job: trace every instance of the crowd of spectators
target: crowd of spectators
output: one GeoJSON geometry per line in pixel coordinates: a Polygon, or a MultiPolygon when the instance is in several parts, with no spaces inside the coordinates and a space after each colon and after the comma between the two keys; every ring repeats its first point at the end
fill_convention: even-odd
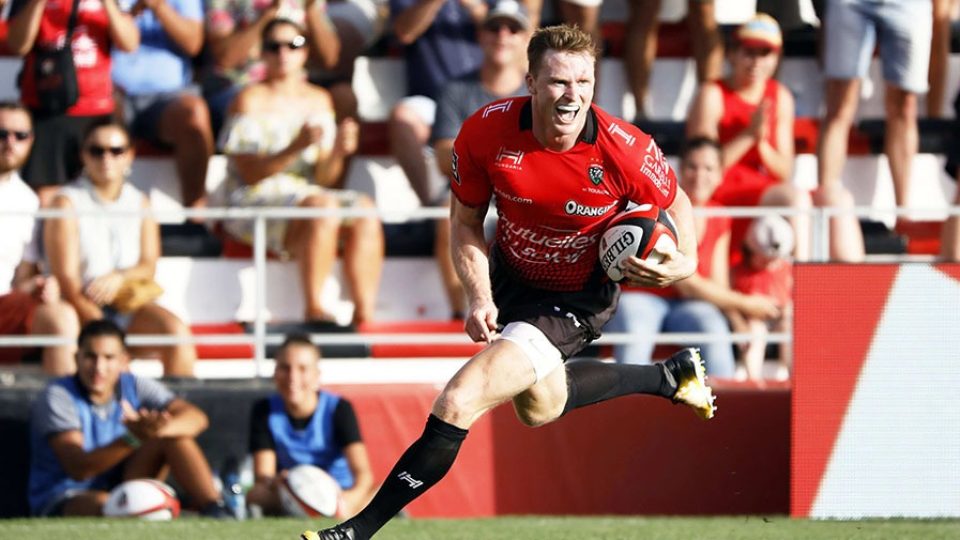
{"type": "MultiPolygon", "coordinates": [[[[1,320],[5,333],[75,336],[79,324],[108,317],[129,332],[189,336],[189,326],[154,301],[161,292],[152,278],[160,251],[159,227],[151,216],[107,218],[100,214],[113,209],[148,211],[148,200],[127,181],[136,145],[145,143],[172,153],[184,206],[206,206],[207,163],[216,150],[228,157],[225,206],[375,209],[370,197],[344,188],[344,177],[361,138],[357,99],[351,84],[354,61],[385,36],[405,60],[408,94],[391,110],[386,127],[391,152],[424,207],[449,204],[450,145],[465,117],[489,100],[526,93],[524,48],[543,13],[542,0],[274,0],[262,2],[249,0],[9,0],[7,49],[24,58],[19,84],[22,107],[7,103],[0,110],[2,204],[27,213],[43,206],[78,213],[49,220],[41,233],[30,218],[3,217],[22,235],[6,236],[0,287],[0,301],[25,308],[18,320],[1,320]],[[69,40],[77,93],[66,101],[46,100],[49,58],[69,40]]],[[[704,192],[694,205],[790,207],[791,249],[772,258],[787,263],[811,258],[811,206],[853,207],[853,197],[839,181],[849,133],[871,54],[877,47],[883,66],[887,129],[884,146],[899,206],[908,206],[910,168],[918,146],[918,96],[930,88],[927,115],[942,114],[950,0],[843,1],[820,3],[825,110],[818,148],[818,189],[811,193],[794,188],[794,96],[775,78],[785,42],[776,19],[760,13],[723,37],[712,0],[687,1],[690,46],[700,84],[685,124],[689,145],[681,158],[681,179],[691,190],[704,192]]],[[[737,289],[762,269],[780,268],[751,241],[749,219],[698,221],[703,250],[701,274],[665,296],[629,290],[618,322],[621,328],[693,328],[670,320],[675,309],[709,305],[698,324],[712,332],[768,327],[790,310],[775,294],[754,288],[737,289]],[[672,307],[640,323],[653,303],[672,307]]],[[[269,222],[268,251],[297,261],[303,289],[306,321],[333,321],[321,290],[341,254],[346,287],[355,304],[352,325],[373,321],[385,254],[383,226],[369,214],[341,218],[324,215],[310,219],[269,222]]],[[[646,116],[646,94],[657,43],[659,0],[629,1],[624,65],[639,120],[646,116]]],[[[864,241],[857,217],[848,213],[829,223],[832,260],[863,261],[864,241]]],[[[437,221],[435,254],[453,319],[465,311],[463,292],[449,259],[446,221],[437,221]]],[[[552,12],[555,20],[576,23],[600,39],[599,0],[561,0],[552,12]]],[[[136,354],[160,356],[167,376],[192,376],[197,352],[191,344],[135,349],[136,354]]],[[[72,372],[72,344],[44,348],[41,361],[47,374],[72,372]]],[[[957,259],[960,219],[952,218],[942,227],[942,256],[957,259]]],[[[221,232],[241,242],[252,242],[251,221],[226,220],[221,232]]],[[[651,357],[652,343],[616,349],[619,360],[643,362],[651,357]]],[[[731,374],[730,354],[707,354],[715,374],[731,374]]],[[[737,349],[743,361],[758,348],[747,344],[737,349]]]]}

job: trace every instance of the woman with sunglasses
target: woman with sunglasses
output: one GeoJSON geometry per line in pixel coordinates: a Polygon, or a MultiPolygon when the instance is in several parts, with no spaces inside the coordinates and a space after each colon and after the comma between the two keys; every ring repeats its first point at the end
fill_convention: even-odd
{"type": "MultiPolygon", "coordinates": [[[[232,102],[222,136],[221,150],[229,157],[226,185],[227,205],[241,207],[301,207],[319,209],[344,208],[375,209],[369,197],[356,192],[334,188],[344,166],[344,159],[357,150],[358,126],[355,120],[345,119],[336,125],[330,93],[306,81],[307,41],[300,26],[287,19],[275,19],[266,26],[262,34],[262,52],[266,75],[262,82],[247,86],[232,102]]],[[[336,317],[323,301],[323,287],[332,270],[340,244],[343,251],[343,272],[354,306],[352,322],[358,324],[370,320],[373,316],[384,256],[384,243],[381,223],[375,215],[343,218],[327,215],[305,220],[271,220],[267,222],[267,247],[272,253],[297,259],[305,297],[305,320],[335,323],[336,317]]],[[[253,223],[249,220],[227,220],[224,229],[234,237],[250,244],[253,238],[253,223]]]]}
{"type": "MultiPolygon", "coordinates": [[[[728,57],[730,68],[728,78],[704,84],[692,104],[686,128],[687,137],[703,136],[717,140],[722,144],[723,181],[713,194],[713,201],[725,206],[772,206],[810,208],[811,203],[809,194],[796,189],[791,183],[794,160],[794,99],[787,88],[774,79],[782,46],[782,36],[777,22],[768,15],[760,14],[740,26],[734,34],[728,57]]],[[[793,218],[797,241],[795,255],[801,259],[809,257],[809,219],[806,215],[793,218]]],[[[732,226],[730,247],[731,263],[737,263],[740,257],[740,247],[750,219],[735,219],[732,226]]]]}
{"type": "MultiPolygon", "coordinates": [[[[120,298],[128,293],[144,293],[153,280],[160,251],[160,235],[158,223],[151,216],[136,214],[149,208],[148,198],[126,180],[134,157],[126,127],[109,118],[94,123],[82,138],[81,155],[83,174],[75,181],[63,187],[55,197],[52,206],[57,209],[79,211],[76,215],[48,220],[44,228],[44,245],[51,272],[59,280],[65,299],[73,305],[84,324],[107,317],[126,329],[128,334],[171,335],[189,338],[189,329],[177,316],[152,301],[129,304],[129,308],[118,307],[120,298]]],[[[191,343],[159,347],[137,347],[132,350],[135,357],[158,356],[163,363],[165,376],[192,377],[197,352],[191,343]]]]}

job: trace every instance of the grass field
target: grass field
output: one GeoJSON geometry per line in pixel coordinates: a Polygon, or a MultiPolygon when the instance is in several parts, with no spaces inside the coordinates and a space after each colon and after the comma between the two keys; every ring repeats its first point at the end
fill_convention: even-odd
{"type": "MultiPolygon", "coordinates": [[[[866,539],[875,540],[933,539],[960,540],[960,520],[905,520],[817,521],[795,520],[779,517],[682,518],[637,518],[603,517],[596,518],[526,517],[462,520],[396,520],[381,531],[376,540],[476,540],[580,539],[708,540],[800,540],[866,539]]],[[[269,519],[241,522],[227,522],[191,518],[162,523],[97,519],[25,519],[0,521],[0,539],[89,540],[247,540],[269,539],[296,540],[300,531],[307,528],[317,528],[330,522],[289,519],[269,519]]]]}

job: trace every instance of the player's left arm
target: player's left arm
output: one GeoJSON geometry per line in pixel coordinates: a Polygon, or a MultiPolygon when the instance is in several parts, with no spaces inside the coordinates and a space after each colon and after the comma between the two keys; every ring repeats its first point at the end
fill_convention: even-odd
{"type": "Polygon", "coordinates": [[[674,221],[677,230],[678,242],[678,248],[676,252],[666,254],[662,262],[658,263],[650,262],[632,257],[624,264],[631,285],[652,287],[664,287],[688,277],[696,271],[698,263],[696,235],[691,202],[684,191],[678,185],[676,195],[672,204],[666,209],[674,221]]]}
{"type": "Polygon", "coordinates": [[[772,175],[785,182],[791,179],[795,154],[794,131],[795,109],[793,95],[781,85],[778,88],[776,111],[776,120],[774,137],[778,146],[771,145],[766,137],[758,141],[758,151],[764,166],[772,175]]]}

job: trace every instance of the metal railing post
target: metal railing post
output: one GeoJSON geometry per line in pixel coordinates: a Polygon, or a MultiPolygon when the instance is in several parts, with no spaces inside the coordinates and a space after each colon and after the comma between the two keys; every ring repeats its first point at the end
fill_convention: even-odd
{"type": "Polygon", "coordinates": [[[264,361],[266,357],[266,327],[267,293],[266,238],[266,219],[263,214],[259,213],[255,216],[254,229],[254,246],[255,300],[254,329],[255,342],[254,346],[255,372],[258,378],[264,376],[264,361]]]}

